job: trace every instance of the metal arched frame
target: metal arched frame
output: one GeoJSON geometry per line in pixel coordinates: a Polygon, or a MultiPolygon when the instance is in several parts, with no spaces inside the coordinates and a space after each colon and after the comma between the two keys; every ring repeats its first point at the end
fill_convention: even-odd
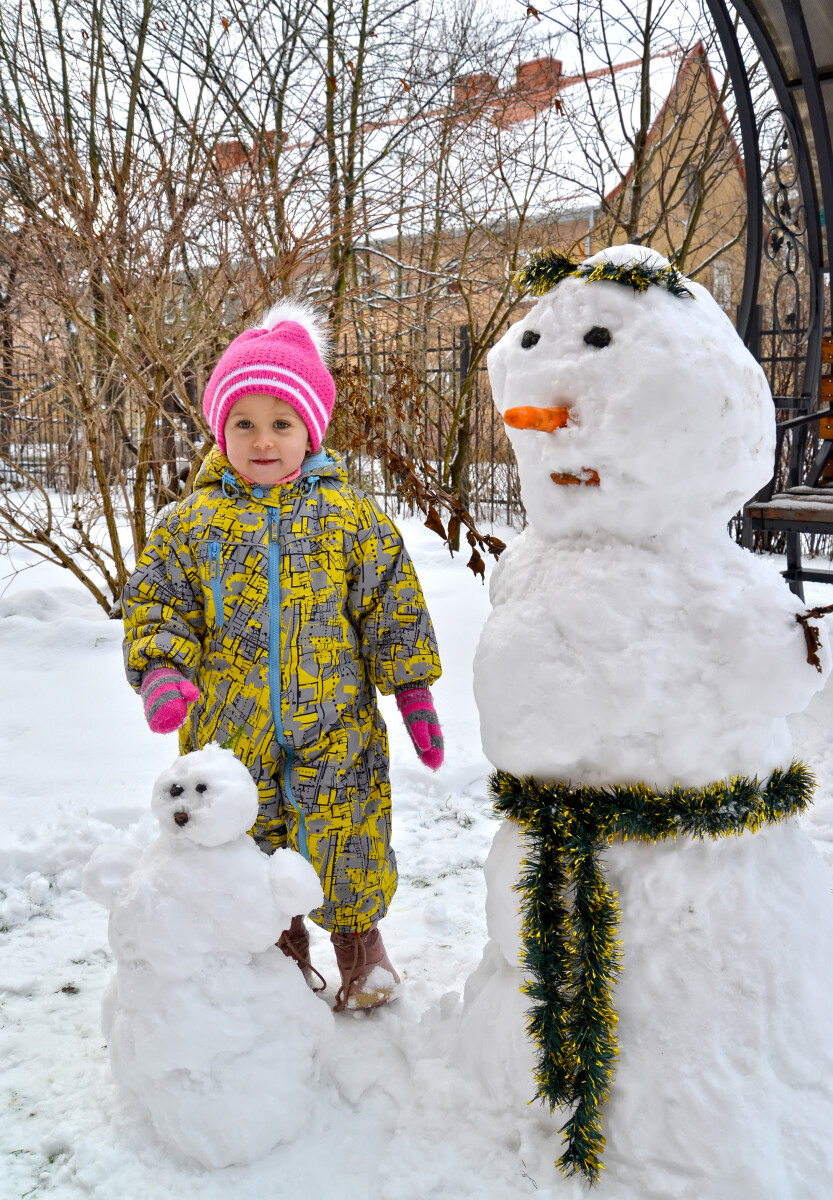
{"type": "MultiPolygon", "coordinates": [[[[802,367],[794,396],[775,396],[776,406],[795,409],[800,415],[790,423],[792,436],[788,487],[801,484],[807,436],[819,385],[824,324],[824,245],[826,240],[828,270],[833,262],[833,235],[829,218],[823,226],[822,213],[833,214],[833,163],[830,152],[830,135],[817,66],[800,0],[780,0],[800,78],[791,82],[780,54],[753,0],[733,0],[732,7],[752,38],[769,78],[789,141],[801,197],[801,252],[809,272],[809,309],[806,336],[791,345],[801,349],[802,367]],[[821,191],[817,189],[807,130],[796,102],[795,89],[803,89],[821,191]]],[[[746,176],[748,216],[744,285],[738,312],[738,330],[745,343],[760,358],[761,310],[757,302],[763,254],[772,258],[786,244],[786,274],[794,277],[800,250],[794,233],[780,209],[793,218],[787,199],[775,199],[771,207],[764,202],[759,126],[734,22],[725,0],[706,0],[725,56],[737,106],[746,176]],[[765,223],[769,228],[765,243],[765,223]]],[[[812,574],[800,568],[800,531],[787,532],[787,576],[794,591],[802,593],[801,580],[812,574]]],[[[784,198],[788,192],[777,179],[784,198]]],[[[773,313],[777,321],[777,295],[773,313]]],[[[833,573],[824,577],[833,583],[833,573]]]]}
{"type": "MultiPolygon", "coordinates": [[[[707,0],[726,59],[737,105],[746,175],[748,220],[744,288],[738,315],[738,332],[749,345],[754,336],[754,316],[764,243],[762,174],[757,122],[746,69],[733,23],[724,0],[707,0]]],[[[795,154],[803,203],[807,213],[808,252],[813,273],[812,287],[818,314],[823,313],[824,268],[823,264],[821,211],[804,127],[784,65],[766,28],[747,0],[734,0],[733,6],[752,37],[771,82],[779,106],[785,118],[795,154]]],[[[830,145],[818,74],[805,23],[796,0],[781,0],[794,42],[816,147],[830,145]]],[[[822,327],[818,320],[809,331],[805,371],[799,394],[812,399],[817,391],[822,327]]],[[[833,164],[821,153],[818,163],[826,211],[833,212],[833,164]]],[[[828,232],[828,263],[831,258],[828,232]]]]}
{"type": "Polygon", "coordinates": [[[745,269],[742,295],[738,310],[737,329],[745,344],[754,346],[756,335],[754,325],[763,250],[763,201],[761,164],[756,117],[748,78],[734,24],[722,0],[706,0],[724,52],[736,102],[741,135],[747,194],[747,227],[745,269]]]}

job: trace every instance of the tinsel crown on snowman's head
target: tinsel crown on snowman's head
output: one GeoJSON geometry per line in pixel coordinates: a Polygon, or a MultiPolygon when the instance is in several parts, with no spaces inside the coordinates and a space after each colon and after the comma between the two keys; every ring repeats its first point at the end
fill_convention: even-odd
{"type": "Polygon", "coordinates": [[[649,258],[632,258],[622,263],[609,260],[579,262],[551,248],[532,252],[526,265],[515,275],[514,282],[519,291],[542,296],[564,279],[570,277],[582,279],[586,282],[607,281],[630,286],[636,292],[645,292],[651,285],[660,286],[675,296],[693,298],[693,293],[685,286],[685,277],[672,265],[656,255],[657,262],[651,262],[649,258]]]}

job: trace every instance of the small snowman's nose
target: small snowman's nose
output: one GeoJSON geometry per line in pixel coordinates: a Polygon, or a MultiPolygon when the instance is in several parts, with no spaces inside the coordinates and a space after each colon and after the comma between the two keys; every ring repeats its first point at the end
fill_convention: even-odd
{"type": "Polygon", "coordinates": [[[184,826],[189,820],[189,814],[184,811],[180,811],[173,814],[175,823],[180,827],[184,826]]]}
{"type": "Polygon", "coordinates": [[[544,432],[552,432],[567,425],[571,414],[569,407],[547,407],[521,406],[508,409],[504,414],[505,423],[517,429],[527,429],[544,432]]]}

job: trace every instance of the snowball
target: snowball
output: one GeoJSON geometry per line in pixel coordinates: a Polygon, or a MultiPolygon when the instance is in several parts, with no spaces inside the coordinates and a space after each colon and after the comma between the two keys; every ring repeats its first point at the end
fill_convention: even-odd
{"type": "MultiPolygon", "coordinates": [[[[614,1200],[666,1200],[708,1196],[708,1200],[794,1200],[825,1195],[833,1172],[833,961],[828,951],[833,937],[833,904],[826,867],[797,823],[792,821],[739,837],[661,843],[616,842],[605,852],[607,881],[618,894],[623,968],[615,989],[619,1051],[609,1102],[601,1108],[605,1146],[604,1195],[614,1200]]],[[[534,1113],[550,1128],[553,1148],[568,1112],[526,1108],[534,1095],[534,1047],[524,1033],[530,1000],[519,991],[524,977],[517,963],[517,946],[502,941],[519,894],[511,890],[528,849],[515,821],[500,826],[485,867],[489,889],[489,937],[481,964],[467,980],[457,1062],[491,1094],[504,1097],[508,1121],[534,1113]],[[506,911],[493,922],[502,899],[506,911]]],[[[570,1184],[561,1180],[557,1194],[574,1195],[570,1184]]],[[[586,1194],[576,1180],[575,1196],[586,1194]]]]}
{"type": "MultiPolygon", "coordinates": [[[[501,414],[518,406],[568,407],[570,424],[552,433],[506,427],[518,461],[525,509],[533,527],[554,536],[614,534],[628,541],[663,534],[674,537],[682,523],[721,527],[771,477],[775,435],[772,399],[763,371],[743,345],[727,316],[703,287],[687,280],[692,297],[678,297],[653,284],[642,294],[622,284],[567,278],[545,295],[488,353],[488,367],[495,403],[501,414]],[[551,473],[580,475],[585,469],[598,472],[600,486],[557,486],[551,473]],[[583,336],[595,326],[610,330],[611,342],[602,349],[586,343],[583,336]],[[540,334],[537,344],[523,349],[522,338],[527,330],[540,334]]],[[[660,267],[667,261],[644,247],[624,246],[604,251],[587,261],[647,259],[660,267]]]]}
{"type": "Polygon", "coordinates": [[[153,789],[152,808],[159,821],[161,836],[176,844],[219,845],[248,830],[254,825],[258,811],[258,797],[257,788],[248,771],[232,752],[212,742],[202,750],[177,758],[169,769],[158,777],[153,789]],[[219,791],[223,803],[215,803],[215,795],[219,791]]]}
{"type": "Polygon", "coordinates": [[[269,867],[273,900],[278,908],[291,916],[301,913],[307,913],[319,907],[324,901],[323,892],[317,874],[307,861],[290,848],[280,848],[270,857],[265,857],[269,867]]]}
{"type": "MultiPolygon", "coordinates": [[[[506,427],[515,448],[530,526],[504,556],[490,583],[493,608],[478,645],[474,673],[484,752],[493,765],[515,774],[595,785],[643,781],[661,790],[677,783],[697,787],[734,774],[763,777],[790,762],[791,744],[785,717],[804,708],[831,670],[829,647],[823,645],[821,673],[808,663],[803,632],[794,617],[803,607],[771,564],[738,547],[727,534],[726,521],[771,475],[775,412],[764,375],[707,291],[687,280],[693,297],[679,297],[654,284],[641,294],[622,284],[568,278],[551,290],[489,353],[489,370],[498,410],[527,405],[570,408],[570,424],[551,433],[506,427]],[[599,472],[599,486],[556,484],[551,474],[576,476],[589,469],[599,472]],[[583,340],[593,326],[609,329],[612,341],[601,349],[583,340]],[[539,342],[524,350],[521,336],[529,329],[540,334],[539,342]]],[[[588,261],[646,259],[661,267],[667,260],[641,247],[615,247],[588,261]]]]}
{"type": "Polygon", "coordinates": [[[139,861],[140,852],[136,846],[105,843],[96,847],[82,875],[82,889],[92,899],[106,908],[111,907],[117,894],[122,888],[139,861]]]}
{"type": "Polygon", "coordinates": [[[804,708],[823,683],[830,669],[829,638],[822,629],[822,673],[808,663],[803,632],[794,616],[804,608],[771,563],[738,547],[725,535],[704,539],[680,537],[677,545],[607,544],[580,538],[556,543],[531,526],[513,546],[492,583],[493,610],[486,623],[475,655],[474,682],[484,753],[495,766],[516,775],[597,785],[643,781],[662,790],[675,783],[699,787],[734,774],[763,778],[791,761],[791,741],[785,717],[804,708]]]}
{"type": "Polygon", "coordinates": [[[179,759],[158,778],[153,790],[153,808],[160,822],[160,835],[142,854],[125,847],[100,847],[93,855],[83,881],[88,894],[111,909],[109,936],[118,969],[102,1000],[102,1027],[109,1046],[113,1074],[119,1088],[149,1116],[158,1134],[171,1148],[209,1168],[250,1162],[299,1132],[312,1113],[313,1089],[332,1034],[333,1014],[309,989],[299,969],[274,945],[293,917],[318,907],[324,899],[314,868],[292,849],[264,855],[245,832],[257,816],[257,792],[249,774],[230,751],[211,746],[179,759]]]}

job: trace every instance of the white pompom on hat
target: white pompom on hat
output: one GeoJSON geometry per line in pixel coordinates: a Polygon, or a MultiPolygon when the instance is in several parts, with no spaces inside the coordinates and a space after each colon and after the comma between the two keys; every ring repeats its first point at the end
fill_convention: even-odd
{"type": "Polygon", "coordinates": [[[294,300],[282,300],[265,315],[260,326],[237,336],[223,354],[214,369],[205,389],[203,407],[207,420],[221,450],[225,452],[225,424],[232,406],[246,395],[268,394],[286,402],[300,414],[308,430],[313,450],[319,449],[329,422],[335,398],[335,381],[324,363],[331,349],[325,321],[312,307],[294,300]]]}

